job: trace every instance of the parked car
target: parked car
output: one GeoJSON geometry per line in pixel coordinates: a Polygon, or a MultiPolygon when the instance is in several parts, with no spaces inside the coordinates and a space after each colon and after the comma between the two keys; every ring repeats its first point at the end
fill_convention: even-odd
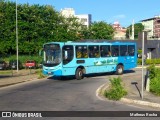
{"type": "Polygon", "coordinates": [[[33,60],[27,60],[25,64],[25,67],[28,68],[36,68],[36,62],[33,60]]]}
{"type": "Polygon", "coordinates": [[[4,70],[7,69],[7,63],[4,61],[0,61],[0,70],[4,70]]]}
{"type": "MultiPolygon", "coordinates": [[[[12,60],[10,61],[9,62],[9,67],[12,69],[16,69],[17,67],[17,60],[12,60]]],[[[23,67],[22,63],[18,60],[18,68],[20,69],[24,68],[23,67]]]]}

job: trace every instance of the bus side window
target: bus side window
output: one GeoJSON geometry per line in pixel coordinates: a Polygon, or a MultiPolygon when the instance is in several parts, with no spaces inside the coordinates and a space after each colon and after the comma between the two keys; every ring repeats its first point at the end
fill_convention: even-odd
{"type": "Polygon", "coordinates": [[[85,46],[79,45],[81,46],[76,46],[76,58],[87,58],[88,56],[87,46],[85,46]]]}
{"type": "Polygon", "coordinates": [[[83,46],[83,51],[82,55],[83,53],[83,58],[88,58],[88,53],[87,46],[83,46]]]}
{"type": "Polygon", "coordinates": [[[112,45],[111,48],[111,52],[113,57],[115,57],[119,56],[119,45],[112,45]]]}
{"type": "Polygon", "coordinates": [[[129,56],[134,56],[135,52],[135,46],[133,45],[128,45],[128,52],[129,56]]]}
{"type": "Polygon", "coordinates": [[[101,45],[100,48],[101,53],[101,57],[107,57],[111,56],[110,47],[109,45],[101,45]]]}
{"type": "Polygon", "coordinates": [[[82,52],[81,54],[82,50],[82,47],[80,46],[76,46],[76,58],[81,58],[82,56],[82,52]]]}
{"type": "Polygon", "coordinates": [[[120,56],[128,56],[127,47],[127,45],[120,45],[120,56]]]}
{"type": "Polygon", "coordinates": [[[99,46],[94,45],[90,45],[92,46],[89,46],[89,57],[92,58],[96,58],[100,57],[99,50],[99,46]]]}

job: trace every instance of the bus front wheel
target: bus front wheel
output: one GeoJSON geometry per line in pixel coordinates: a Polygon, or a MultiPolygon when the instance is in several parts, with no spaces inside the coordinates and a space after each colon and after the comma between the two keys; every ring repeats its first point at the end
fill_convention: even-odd
{"type": "Polygon", "coordinates": [[[123,65],[118,65],[116,70],[116,74],[121,75],[123,74],[123,65]]]}
{"type": "Polygon", "coordinates": [[[76,71],[76,72],[75,76],[77,80],[79,80],[83,79],[84,76],[83,71],[81,68],[78,68],[76,71]]]}

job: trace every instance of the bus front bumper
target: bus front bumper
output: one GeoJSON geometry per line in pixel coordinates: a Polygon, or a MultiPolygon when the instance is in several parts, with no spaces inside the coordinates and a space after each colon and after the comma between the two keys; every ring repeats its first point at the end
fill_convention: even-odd
{"type": "Polygon", "coordinates": [[[52,76],[62,76],[62,70],[51,71],[47,71],[43,70],[43,74],[45,75],[52,76]]]}

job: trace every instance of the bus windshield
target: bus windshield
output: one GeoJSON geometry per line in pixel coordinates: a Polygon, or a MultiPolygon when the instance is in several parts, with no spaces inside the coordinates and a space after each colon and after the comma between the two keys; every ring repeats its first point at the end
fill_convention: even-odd
{"type": "Polygon", "coordinates": [[[60,45],[56,44],[48,44],[44,45],[44,54],[45,52],[44,57],[44,64],[43,62],[44,66],[52,67],[50,66],[55,66],[61,63],[61,54],[60,45]]]}

